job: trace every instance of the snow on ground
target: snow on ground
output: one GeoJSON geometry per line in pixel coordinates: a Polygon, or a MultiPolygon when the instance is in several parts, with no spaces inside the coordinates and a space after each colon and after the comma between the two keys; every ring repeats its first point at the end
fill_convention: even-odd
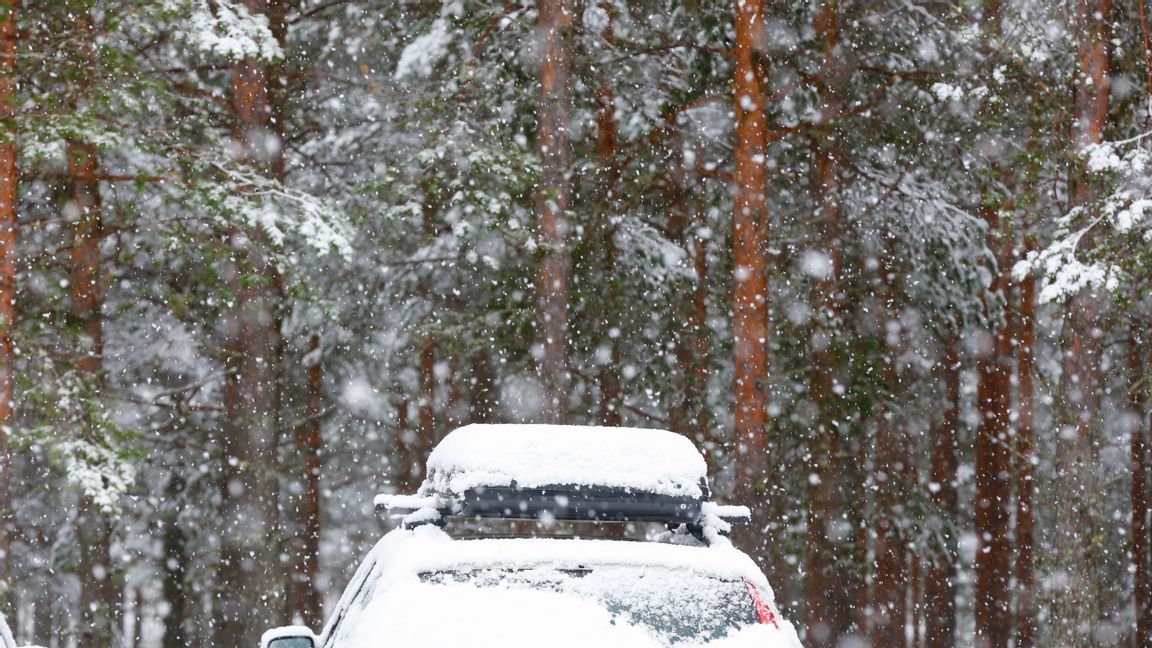
{"type": "Polygon", "coordinates": [[[701,481],[706,477],[706,463],[692,442],[683,436],[668,431],[648,429],[539,425],[469,425],[451,432],[435,447],[428,460],[428,480],[421,490],[457,494],[476,487],[517,485],[528,488],[572,484],[593,484],[672,496],[702,497],[701,481]]]}

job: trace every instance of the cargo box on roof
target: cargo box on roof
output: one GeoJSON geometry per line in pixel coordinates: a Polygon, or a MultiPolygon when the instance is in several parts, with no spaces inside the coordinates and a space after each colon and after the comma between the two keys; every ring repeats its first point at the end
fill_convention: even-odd
{"type": "Polygon", "coordinates": [[[705,461],[689,439],[671,432],[651,429],[545,425],[470,425],[451,432],[435,447],[428,460],[428,476],[416,495],[379,495],[375,507],[408,527],[426,524],[442,524],[448,518],[488,518],[615,522],[655,522],[686,525],[692,533],[704,536],[704,526],[725,534],[732,523],[745,523],[749,514],[745,507],[723,507],[709,501],[705,461]]]}
{"type": "Polygon", "coordinates": [[[559,485],[570,486],[586,485],[676,497],[706,499],[706,462],[691,441],[676,433],[652,429],[546,425],[469,425],[451,432],[435,448],[427,460],[428,476],[419,494],[463,495],[468,490],[486,487],[540,488],[559,485]]]}

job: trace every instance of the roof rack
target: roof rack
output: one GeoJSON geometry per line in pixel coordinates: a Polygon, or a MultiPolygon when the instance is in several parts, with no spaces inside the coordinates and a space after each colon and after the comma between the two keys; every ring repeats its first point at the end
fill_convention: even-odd
{"type": "Polygon", "coordinates": [[[700,498],[637,492],[627,489],[581,485],[560,485],[532,488],[523,488],[514,485],[468,489],[460,496],[439,494],[427,495],[377,495],[374,508],[407,528],[430,524],[442,526],[450,519],[486,519],[605,522],[653,522],[666,524],[672,530],[682,525],[685,531],[703,541],[708,542],[706,529],[714,529],[717,535],[726,536],[733,525],[748,523],[750,516],[749,508],[742,506],[725,506],[700,498]]]}

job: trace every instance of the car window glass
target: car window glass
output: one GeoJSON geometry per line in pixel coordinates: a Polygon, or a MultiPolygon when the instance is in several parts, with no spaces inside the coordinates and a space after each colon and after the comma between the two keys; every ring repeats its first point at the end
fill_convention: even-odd
{"type": "Polygon", "coordinates": [[[326,630],[325,635],[324,648],[329,648],[333,646],[340,627],[353,607],[363,608],[367,599],[366,593],[370,590],[369,584],[375,582],[379,577],[376,568],[376,562],[372,561],[362,572],[364,576],[360,578],[358,583],[350,583],[349,587],[355,587],[355,592],[352,597],[335,611],[333,617],[326,630]]]}
{"type": "Polygon", "coordinates": [[[556,592],[599,604],[619,622],[642,627],[663,644],[670,646],[686,640],[693,642],[723,638],[732,630],[759,622],[757,613],[743,581],[722,579],[683,570],[611,566],[592,569],[498,569],[427,572],[420,575],[422,581],[429,584],[452,585],[469,585],[477,588],[528,589],[556,592]]]}

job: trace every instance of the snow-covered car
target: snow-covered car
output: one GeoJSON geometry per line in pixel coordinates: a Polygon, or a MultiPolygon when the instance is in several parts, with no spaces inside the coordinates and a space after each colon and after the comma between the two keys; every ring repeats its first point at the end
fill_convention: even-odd
{"type": "Polygon", "coordinates": [[[801,646],[794,627],[780,616],[768,581],[752,561],[726,538],[732,524],[747,521],[748,509],[710,502],[704,460],[686,437],[659,430],[562,426],[472,425],[451,432],[430,454],[426,479],[416,495],[380,495],[375,507],[400,524],[377,543],[360,565],[319,636],[302,627],[277,628],[263,635],[261,648],[483,648],[537,646],[660,648],[691,646],[789,648],[801,646]],[[453,534],[453,526],[467,527],[494,520],[531,520],[545,531],[557,525],[590,522],[602,525],[614,522],[657,523],[661,527],[644,542],[577,537],[536,537],[523,531],[512,537],[453,534]]]}
{"type": "Polygon", "coordinates": [[[11,631],[6,621],[4,614],[0,611],[0,648],[16,648],[16,644],[11,631]]]}

